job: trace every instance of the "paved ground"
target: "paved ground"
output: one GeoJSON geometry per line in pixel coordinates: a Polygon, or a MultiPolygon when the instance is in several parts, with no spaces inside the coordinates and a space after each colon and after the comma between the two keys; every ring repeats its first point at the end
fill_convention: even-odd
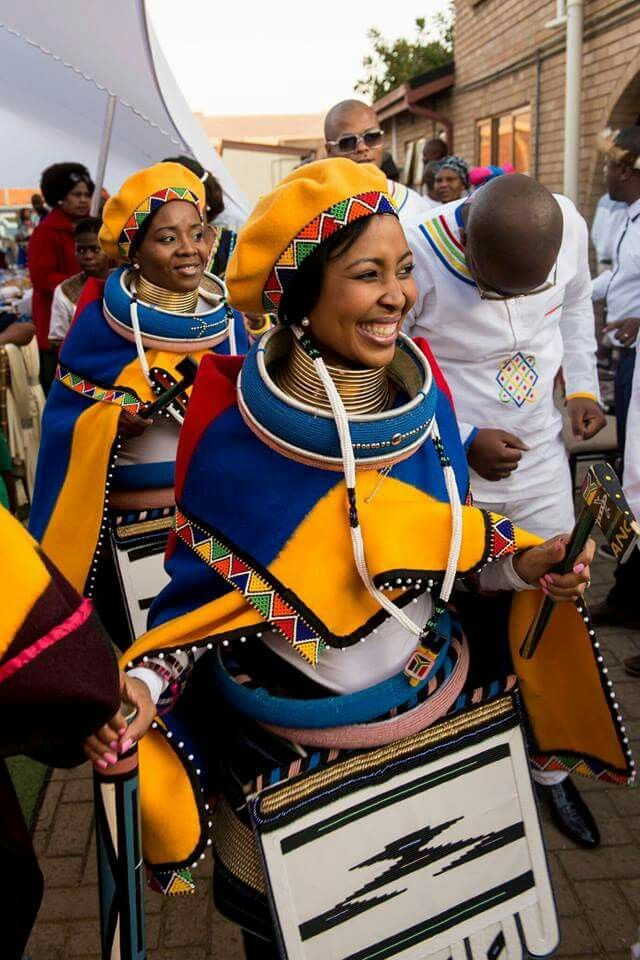
{"type": "MultiPolygon", "coordinates": [[[[602,848],[593,852],[577,849],[548,823],[544,824],[562,929],[562,942],[558,955],[580,958],[630,958],[629,946],[636,941],[640,919],[640,791],[580,782],[599,823],[603,839],[602,848]]],[[[36,827],[35,842],[47,884],[43,905],[27,952],[32,960],[99,960],[99,940],[95,849],[92,836],[91,774],[87,766],[71,772],[54,771],[36,827]]],[[[236,930],[214,913],[209,892],[210,861],[197,870],[201,883],[197,896],[167,900],[150,893],[147,898],[149,960],[238,960],[242,955],[236,930]]],[[[600,635],[611,678],[615,683],[630,738],[634,742],[636,759],[640,759],[640,682],[626,675],[621,664],[624,658],[640,651],[640,633],[623,633],[605,629],[600,635]]],[[[602,560],[595,568],[591,602],[603,597],[613,565],[602,560]]]]}

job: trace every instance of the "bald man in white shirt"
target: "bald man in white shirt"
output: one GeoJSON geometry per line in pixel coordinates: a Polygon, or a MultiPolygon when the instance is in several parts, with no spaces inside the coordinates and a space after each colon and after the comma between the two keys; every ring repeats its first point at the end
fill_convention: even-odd
{"type": "MultiPolygon", "coordinates": [[[[358,163],[373,163],[382,169],[383,149],[383,132],[375,112],[372,107],[361,101],[352,99],[339,102],[328,111],[324,124],[326,157],[343,157],[358,163]]],[[[388,191],[397,208],[400,221],[403,227],[426,215],[432,205],[427,197],[422,196],[407,186],[392,180],[388,180],[388,191]]]]}
{"type": "MultiPolygon", "coordinates": [[[[586,439],[596,434],[606,422],[600,406],[586,224],[568,198],[553,195],[530,177],[515,174],[490,181],[469,198],[446,204],[404,230],[414,255],[418,297],[407,324],[409,335],[426,337],[450,385],[471,471],[471,487],[476,505],[510,517],[514,523],[547,539],[560,530],[570,532],[574,523],[573,494],[566,452],[561,438],[562,418],[554,403],[554,384],[559,368],[563,369],[573,433],[586,439]]],[[[542,785],[556,825],[569,837],[586,848],[598,846],[598,828],[574,784],[562,775],[547,772],[533,776],[542,785]]]]}

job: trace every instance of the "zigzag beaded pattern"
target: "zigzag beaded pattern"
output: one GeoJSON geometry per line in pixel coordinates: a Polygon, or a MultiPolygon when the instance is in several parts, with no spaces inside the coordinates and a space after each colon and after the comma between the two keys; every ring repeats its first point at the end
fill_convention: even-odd
{"type": "Polygon", "coordinates": [[[92,400],[116,404],[133,415],[137,415],[147,404],[139,399],[133,392],[122,389],[99,387],[58,363],[56,370],[56,379],[73,391],[92,400]]]}
{"type": "Polygon", "coordinates": [[[174,529],[182,541],[230,584],[241,593],[244,597],[274,629],[278,630],[304,659],[315,667],[320,650],[325,646],[323,640],[302,618],[298,612],[291,606],[257,573],[243,560],[236,556],[230,548],[206,531],[200,528],[176,508],[174,529]]]}
{"type": "Polygon", "coordinates": [[[397,216],[397,209],[390,197],[384,192],[371,191],[347,198],[333,205],[304,226],[279,257],[268,277],[263,293],[263,304],[267,310],[278,310],[281,301],[287,285],[306,258],[322,243],[339,230],[358,219],[380,213],[387,213],[397,216]]]}
{"type": "Polygon", "coordinates": [[[128,256],[131,245],[140,228],[149,215],[153,213],[163,204],[175,200],[180,200],[192,203],[197,209],[200,216],[202,216],[199,199],[192,191],[185,187],[167,187],[156,192],[147,198],[134,210],[122,229],[118,242],[119,252],[125,260],[128,256]]]}

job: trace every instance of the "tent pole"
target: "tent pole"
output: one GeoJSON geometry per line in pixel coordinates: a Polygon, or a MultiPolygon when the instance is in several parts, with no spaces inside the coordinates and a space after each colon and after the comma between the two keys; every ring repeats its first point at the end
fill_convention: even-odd
{"type": "Polygon", "coordinates": [[[100,208],[101,200],[101,193],[104,181],[105,172],[113,126],[117,99],[115,95],[110,94],[108,97],[103,128],[102,137],[95,180],[95,188],[91,205],[91,215],[96,216],[100,208]]]}

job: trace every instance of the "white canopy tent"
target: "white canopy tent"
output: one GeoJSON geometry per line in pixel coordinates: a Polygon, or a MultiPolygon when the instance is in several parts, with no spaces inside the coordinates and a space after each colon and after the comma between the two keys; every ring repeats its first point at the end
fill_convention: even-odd
{"type": "MultiPolygon", "coordinates": [[[[181,153],[192,155],[219,179],[224,193],[225,211],[221,219],[236,227],[245,220],[248,210],[247,202],[189,108],[160,49],[143,0],[65,0],[55,4],[48,0],[0,0],[0,129],[3,138],[0,153],[0,185],[28,187],[39,183],[41,171],[52,162],[75,161],[84,163],[98,181],[104,165],[104,185],[112,193],[129,174],[164,158],[181,153]]],[[[184,30],[185,11],[175,14],[184,30]]]]}

